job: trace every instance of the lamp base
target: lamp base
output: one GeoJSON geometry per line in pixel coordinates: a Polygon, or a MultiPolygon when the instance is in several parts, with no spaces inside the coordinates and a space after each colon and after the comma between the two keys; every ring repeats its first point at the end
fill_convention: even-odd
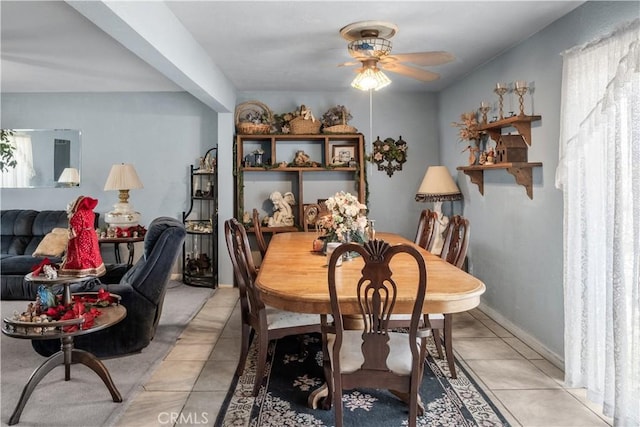
{"type": "Polygon", "coordinates": [[[133,210],[132,206],[128,203],[123,203],[122,202],[114,204],[114,210],[105,214],[105,222],[111,227],[129,228],[138,225],[140,220],[141,214],[133,210]]]}

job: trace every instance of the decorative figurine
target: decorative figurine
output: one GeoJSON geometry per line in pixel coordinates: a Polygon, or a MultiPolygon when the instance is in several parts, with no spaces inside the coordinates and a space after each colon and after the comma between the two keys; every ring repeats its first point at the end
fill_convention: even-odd
{"type": "Polygon", "coordinates": [[[294,226],[294,219],[291,205],[295,204],[295,198],[292,192],[286,192],[283,196],[280,192],[276,191],[270,194],[270,199],[274,206],[274,214],[268,221],[268,227],[294,226]]]}

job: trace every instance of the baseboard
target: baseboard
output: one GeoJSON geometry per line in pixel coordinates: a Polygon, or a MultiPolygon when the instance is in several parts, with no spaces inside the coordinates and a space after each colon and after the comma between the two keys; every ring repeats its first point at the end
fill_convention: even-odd
{"type": "Polygon", "coordinates": [[[514,324],[495,310],[484,303],[480,303],[478,309],[485,313],[486,315],[499,324],[546,359],[556,367],[564,371],[564,358],[550,350],[537,339],[514,324]]]}

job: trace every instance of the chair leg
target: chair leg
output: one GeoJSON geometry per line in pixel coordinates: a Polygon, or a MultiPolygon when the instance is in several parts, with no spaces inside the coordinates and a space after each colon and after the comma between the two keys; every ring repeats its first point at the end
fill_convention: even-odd
{"type": "Polygon", "coordinates": [[[457,378],[455,367],[455,360],[452,347],[452,314],[444,314],[444,339],[445,351],[450,372],[452,380],[457,378]]]}
{"type": "Polygon", "coordinates": [[[298,358],[301,361],[305,359],[308,355],[308,351],[304,341],[304,335],[300,333],[297,337],[299,347],[298,358]]]}
{"type": "Polygon", "coordinates": [[[257,396],[265,372],[267,355],[269,341],[268,338],[268,334],[264,333],[260,333],[258,336],[258,344],[259,348],[258,353],[258,358],[256,362],[256,371],[253,392],[253,396],[257,396]]]}
{"type": "Polygon", "coordinates": [[[409,427],[416,427],[417,423],[418,409],[418,390],[413,390],[414,386],[412,384],[412,389],[410,393],[409,408],[409,417],[408,421],[409,427]]]}
{"type": "Polygon", "coordinates": [[[250,344],[250,338],[251,328],[249,324],[243,323],[241,326],[241,345],[239,362],[236,371],[236,376],[241,376],[244,370],[250,344]]]}
{"type": "Polygon", "coordinates": [[[333,404],[335,412],[335,427],[343,427],[343,417],[342,394],[342,390],[340,386],[340,389],[335,388],[333,391],[333,404]]]}
{"type": "Polygon", "coordinates": [[[438,329],[433,329],[431,330],[433,339],[435,343],[436,349],[438,354],[438,358],[442,359],[443,357],[442,347],[440,334],[438,329]]]}

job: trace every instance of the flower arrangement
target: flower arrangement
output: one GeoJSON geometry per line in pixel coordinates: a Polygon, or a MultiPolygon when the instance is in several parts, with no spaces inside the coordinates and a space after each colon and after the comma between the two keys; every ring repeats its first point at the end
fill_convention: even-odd
{"type": "Polygon", "coordinates": [[[286,134],[290,134],[290,122],[301,114],[297,109],[296,111],[288,112],[280,114],[274,114],[274,125],[276,132],[286,134]]]}
{"type": "Polygon", "coordinates": [[[339,192],[325,201],[328,212],[319,218],[317,222],[318,227],[324,231],[325,241],[354,242],[364,243],[365,239],[365,229],[367,225],[367,220],[366,213],[367,207],[363,204],[353,195],[347,192],[339,192]]]}
{"type": "Polygon", "coordinates": [[[324,113],[321,120],[322,124],[326,127],[329,127],[338,125],[345,124],[352,119],[352,116],[346,107],[341,105],[336,105],[324,113]]]}
{"type": "Polygon", "coordinates": [[[240,134],[268,134],[270,133],[273,120],[273,113],[266,104],[258,101],[248,101],[236,106],[235,119],[237,132],[240,134]]]}
{"type": "Polygon", "coordinates": [[[452,122],[451,125],[459,128],[459,141],[469,140],[473,140],[477,141],[480,139],[481,133],[478,129],[479,124],[476,115],[476,113],[472,111],[473,112],[468,112],[462,113],[460,118],[461,122],[452,122]]]}

